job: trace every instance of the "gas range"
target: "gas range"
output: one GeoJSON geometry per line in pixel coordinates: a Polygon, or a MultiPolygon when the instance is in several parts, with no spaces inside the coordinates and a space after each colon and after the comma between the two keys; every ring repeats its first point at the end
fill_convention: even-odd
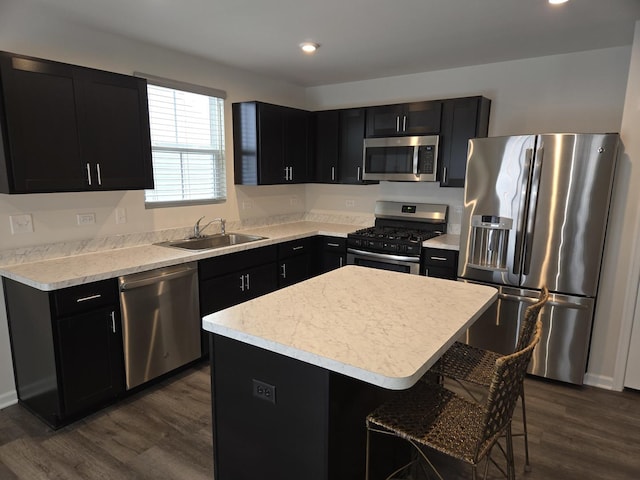
{"type": "Polygon", "coordinates": [[[429,239],[442,234],[442,231],[429,232],[413,229],[408,229],[392,226],[376,226],[358,230],[348,235],[347,246],[352,248],[375,252],[390,253],[395,254],[420,256],[422,242],[429,239]]]}
{"type": "Polygon", "coordinates": [[[422,243],[426,240],[446,233],[448,205],[378,201],[376,205],[374,226],[356,231],[347,235],[347,263],[352,264],[401,271],[418,274],[422,243]]]}

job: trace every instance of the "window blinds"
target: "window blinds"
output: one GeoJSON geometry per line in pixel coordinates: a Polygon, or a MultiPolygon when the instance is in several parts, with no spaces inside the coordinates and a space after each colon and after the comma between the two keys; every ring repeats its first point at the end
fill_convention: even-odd
{"type": "Polygon", "coordinates": [[[145,191],[145,201],[148,206],[164,206],[225,201],[226,197],[226,188],[224,130],[224,92],[213,90],[209,93],[205,87],[197,87],[190,89],[188,85],[181,89],[172,87],[185,85],[146,77],[148,81],[148,97],[153,163],[154,189],[145,191]]]}

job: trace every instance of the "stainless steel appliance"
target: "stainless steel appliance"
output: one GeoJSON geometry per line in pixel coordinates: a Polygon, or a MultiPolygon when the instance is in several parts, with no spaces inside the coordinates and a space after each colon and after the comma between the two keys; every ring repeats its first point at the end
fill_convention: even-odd
{"type": "Polygon", "coordinates": [[[428,239],[446,233],[448,205],[384,201],[377,201],[375,211],[375,226],[347,234],[347,264],[364,266],[415,274],[419,274],[422,243],[428,239]]]}
{"type": "Polygon", "coordinates": [[[467,341],[473,345],[505,353],[513,350],[525,308],[538,297],[541,286],[546,285],[551,292],[550,300],[541,313],[543,324],[543,339],[535,350],[530,369],[532,374],[577,384],[582,384],[585,371],[601,265],[618,142],[618,134],[547,134],[475,139],[470,140],[465,189],[458,276],[462,280],[499,286],[499,301],[467,333],[467,341]]]}
{"type": "Polygon", "coordinates": [[[368,138],[364,139],[363,164],[363,180],[424,181],[436,181],[439,136],[429,136],[392,137],[384,138],[368,138]]]}
{"type": "Polygon", "coordinates": [[[201,334],[198,299],[197,263],[192,263],[128,275],[119,278],[126,381],[126,388],[130,389],[201,357],[201,334]]]}

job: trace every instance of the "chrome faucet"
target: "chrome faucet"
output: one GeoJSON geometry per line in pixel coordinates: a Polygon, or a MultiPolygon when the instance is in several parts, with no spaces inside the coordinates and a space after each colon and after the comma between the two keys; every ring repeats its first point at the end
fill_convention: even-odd
{"type": "Polygon", "coordinates": [[[226,220],[222,218],[216,218],[210,221],[202,227],[200,225],[201,220],[206,217],[202,216],[196,222],[194,226],[193,233],[193,238],[201,238],[205,235],[202,234],[203,230],[211,224],[215,222],[220,222],[221,226],[221,233],[223,236],[226,232],[226,220]]]}

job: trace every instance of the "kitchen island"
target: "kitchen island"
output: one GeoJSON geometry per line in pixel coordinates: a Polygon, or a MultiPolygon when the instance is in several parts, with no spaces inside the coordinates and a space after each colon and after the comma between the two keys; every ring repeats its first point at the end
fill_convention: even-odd
{"type": "Polygon", "coordinates": [[[494,288],[354,266],[348,266],[205,317],[202,327],[211,333],[214,475],[217,480],[237,480],[263,478],[325,480],[364,478],[364,417],[377,405],[396,391],[411,387],[496,298],[498,292],[494,288]]]}

